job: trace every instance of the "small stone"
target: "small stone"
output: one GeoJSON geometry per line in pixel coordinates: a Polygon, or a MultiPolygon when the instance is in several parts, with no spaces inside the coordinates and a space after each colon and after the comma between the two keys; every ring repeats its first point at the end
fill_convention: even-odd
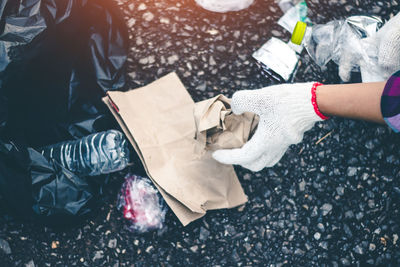
{"type": "Polygon", "coordinates": [[[351,238],[352,238],[353,234],[352,236],[352,232],[351,230],[347,224],[343,224],[343,229],[348,237],[351,238]]]}
{"type": "Polygon", "coordinates": [[[145,253],[149,253],[153,250],[153,246],[148,246],[150,247],[147,247],[145,251],[147,252],[145,253]]]}
{"type": "Polygon", "coordinates": [[[136,40],[136,45],[142,45],[144,43],[141,37],[137,37],[136,40]]]}
{"type": "Polygon", "coordinates": [[[193,31],[193,27],[189,25],[185,25],[184,28],[185,30],[189,31],[193,31]]]}
{"type": "Polygon", "coordinates": [[[172,65],[179,60],[179,56],[175,54],[167,58],[168,64],[172,65]]]}
{"type": "Polygon", "coordinates": [[[342,265],[345,266],[349,266],[350,265],[350,261],[346,258],[341,258],[340,260],[342,265]]]}
{"type": "Polygon", "coordinates": [[[199,246],[195,245],[191,247],[190,246],[190,250],[194,253],[196,253],[198,251],[198,247],[199,246]]]}
{"type": "Polygon", "coordinates": [[[203,227],[200,227],[200,230],[199,239],[203,241],[207,240],[208,236],[209,238],[210,232],[208,230],[203,227]]]}
{"type": "Polygon", "coordinates": [[[209,33],[211,35],[216,35],[220,32],[218,30],[214,29],[210,29],[206,31],[208,32],[206,33],[209,33]]]}
{"type": "Polygon", "coordinates": [[[56,249],[59,245],[59,241],[52,241],[51,246],[52,249],[56,249]]]}
{"type": "Polygon", "coordinates": [[[332,205],[328,203],[326,203],[320,208],[322,211],[322,215],[325,216],[332,210],[332,205]]]}
{"type": "Polygon", "coordinates": [[[358,212],[356,215],[356,219],[359,220],[361,220],[364,216],[363,212],[358,212]]]}
{"type": "Polygon", "coordinates": [[[317,241],[318,240],[321,238],[321,234],[318,232],[317,231],[314,235],[314,237],[317,241]]]}
{"type": "Polygon", "coordinates": [[[301,226],[300,230],[306,235],[310,234],[309,233],[307,226],[303,226],[305,225],[301,226]]]}
{"type": "Polygon", "coordinates": [[[221,45],[220,45],[216,47],[217,50],[221,52],[225,52],[227,50],[225,46],[221,45]]]}
{"type": "Polygon", "coordinates": [[[381,228],[377,227],[379,228],[377,228],[374,230],[374,234],[375,234],[379,235],[381,232],[381,228]]]}
{"type": "Polygon", "coordinates": [[[225,236],[229,235],[230,236],[234,236],[236,233],[235,227],[231,225],[225,225],[225,236]]]}
{"type": "Polygon", "coordinates": [[[249,243],[245,243],[243,246],[245,247],[246,251],[247,254],[251,249],[251,245],[249,243]]]}
{"type": "Polygon", "coordinates": [[[356,253],[362,255],[364,254],[364,249],[360,246],[358,245],[352,250],[356,253]]]}
{"type": "Polygon", "coordinates": [[[148,57],[144,57],[146,58],[139,59],[139,63],[143,65],[145,65],[149,63],[149,61],[148,57]]]}
{"type": "Polygon", "coordinates": [[[300,249],[301,248],[296,248],[296,250],[294,252],[295,255],[304,255],[305,253],[306,252],[300,249]]]}
{"type": "Polygon", "coordinates": [[[398,236],[397,234],[393,234],[393,243],[395,246],[397,242],[399,237],[398,236]]]}
{"type": "Polygon", "coordinates": [[[374,243],[370,243],[369,245],[369,249],[370,251],[374,251],[376,249],[376,245],[374,243]]]}
{"type": "Polygon", "coordinates": [[[370,150],[374,149],[375,145],[374,147],[374,142],[371,140],[370,140],[366,142],[365,147],[370,150]]]}
{"type": "Polygon", "coordinates": [[[325,231],[324,225],[322,223],[318,223],[317,226],[318,229],[323,232],[325,231]]]}
{"type": "Polygon", "coordinates": [[[148,57],[148,63],[151,64],[155,62],[155,57],[156,56],[152,55],[148,57]]]}
{"type": "Polygon", "coordinates": [[[127,23],[128,28],[131,28],[135,25],[136,21],[134,18],[130,18],[127,23]]]}
{"type": "Polygon", "coordinates": [[[306,183],[303,179],[299,184],[299,189],[300,191],[304,191],[305,189],[306,183]]]}
{"type": "Polygon", "coordinates": [[[142,3],[138,6],[138,10],[141,11],[146,10],[147,6],[143,3],[142,3]]]}
{"type": "Polygon", "coordinates": [[[207,85],[205,81],[204,83],[202,83],[196,87],[196,90],[202,91],[206,91],[207,85]]]}
{"type": "Polygon", "coordinates": [[[319,246],[325,250],[328,250],[328,243],[325,241],[323,241],[319,243],[319,246]]]}
{"type": "Polygon", "coordinates": [[[143,18],[144,20],[149,22],[150,21],[154,19],[154,14],[150,12],[147,12],[143,14],[143,18]]]}
{"type": "Polygon", "coordinates": [[[209,61],[210,66],[213,66],[217,64],[213,56],[210,56],[209,61]]]}
{"type": "Polygon", "coordinates": [[[104,256],[104,252],[100,250],[101,251],[96,251],[94,257],[92,259],[93,262],[97,260],[102,259],[104,256]]]}
{"type": "Polygon", "coordinates": [[[368,263],[370,265],[374,265],[374,259],[369,259],[365,262],[368,263]]]}
{"type": "Polygon", "coordinates": [[[161,19],[160,17],[160,23],[167,24],[171,23],[169,22],[171,21],[167,18],[162,17],[161,19]]]}
{"type": "Polygon", "coordinates": [[[357,174],[357,168],[355,167],[348,167],[347,172],[347,176],[353,176],[357,174]]]}
{"type": "Polygon", "coordinates": [[[354,218],[354,214],[353,211],[349,210],[350,211],[346,211],[345,214],[345,218],[351,219],[354,218]]]}
{"type": "Polygon", "coordinates": [[[336,191],[338,195],[343,196],[344,194],[344,187],[339,186],[339,187],[336,188],[336,191]]]}
{"type": "Polygon", "coordinates": [[[116,248],[117,244],[117,239],[113,238],[115,239],[110,239],[108,243],[108,247],[112,249],[116,248]]]}
{"type": "Polygon", "coordinates": [[[0,250],[4,252],[5,254],[9,254],[13,253],[11,251],[11,249],[8,242],[5,240],[0,238],[0,250]]]}
{"type": "Polygon", "coordinates": [[[25,267],[35,267],[35,264],[33,260],[30,260],[29,262],[25,264],[25,267]]]}

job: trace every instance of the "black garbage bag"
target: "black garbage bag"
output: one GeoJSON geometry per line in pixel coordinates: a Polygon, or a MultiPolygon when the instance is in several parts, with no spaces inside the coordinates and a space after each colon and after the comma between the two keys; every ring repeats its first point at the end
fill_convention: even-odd
{"type": "Polygon", "coordinates": [[[127,30],[121,15],[111,1],[93,0],[2,0],[0,4],[0,140],[0,192],[10,211],[24,218],[36,218],[45,222],[63,222],[68,218],[84,217],[98,205],[99,187],[91,184],[93,180],[75,176],[54,162],[49,162],[34,149],[51,144],[84,136],[95,132],[117,127],[100,100],[108,90],[122,90],[125,84],[125,68],[128,46],[127,30]]]}

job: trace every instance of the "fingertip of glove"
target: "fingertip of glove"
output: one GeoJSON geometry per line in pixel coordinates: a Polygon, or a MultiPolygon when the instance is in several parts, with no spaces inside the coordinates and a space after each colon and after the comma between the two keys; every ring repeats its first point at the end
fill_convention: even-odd
{"type": "Polygon", "coordinates": [[[239,115],[245,112],[244,104],[246,101],[247,103],[246,98],[248,98],[249,92],[249,90],[243,90],[241,91],[235,92],[232,97],[231,106],[232,112],[235,114],[239,115]]]}
{"type": "Polygon", "coordinates": [[[228,164],[226,160],[226,159],[230,157],[227,157],[227,151],[225,150],[218,150],[212,153],[212,157],[217,161],[224,164],[228,164]]]}

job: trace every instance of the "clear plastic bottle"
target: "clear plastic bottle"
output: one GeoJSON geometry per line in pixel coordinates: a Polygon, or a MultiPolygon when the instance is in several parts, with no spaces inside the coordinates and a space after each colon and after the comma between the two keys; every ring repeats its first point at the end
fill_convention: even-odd
{"type": "Polygon", "coordinates": [[[108,131],[96,133],[77,140],[63,142],[45,147],[41,149],[41,153],[48,159],[54,159],[67,169],[76,174],[85,176],[87,175],[92,176],[114,172],[124,169],[129,163],[129,150],[127,141],[124,135],[120,132],[116,130],[108,130],[108,131]]]}
{"type": "Polygon", "coordinates": [[[293,44],[300,45],[304,45],[308,53],[317,64],[322,67],[326,65],[337,53],[337,49],[339,48],[339,37],[342,33],[341,34],[343,23],[343,21],[335,20],[322,25],[315,25],[311,27],[305,23],[300,21],[297,23],[293,32],[291,40],[293,44]]]}

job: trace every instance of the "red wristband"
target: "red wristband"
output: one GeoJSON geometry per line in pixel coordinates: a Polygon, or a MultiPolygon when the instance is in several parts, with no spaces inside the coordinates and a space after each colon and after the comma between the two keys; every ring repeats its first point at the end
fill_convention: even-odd
{"type": "Polygon", "coordinates": [[[312,104],[315,112],[322,120],[326,120],[330,118],[326,116],[321,113],[318,107],[318,105],[316,99],[316,90],[318,86],[322,85],[321,83],[317,82],[315,83],[314,83],[311,89],[312,98],[311,99],[312,104]]]}

